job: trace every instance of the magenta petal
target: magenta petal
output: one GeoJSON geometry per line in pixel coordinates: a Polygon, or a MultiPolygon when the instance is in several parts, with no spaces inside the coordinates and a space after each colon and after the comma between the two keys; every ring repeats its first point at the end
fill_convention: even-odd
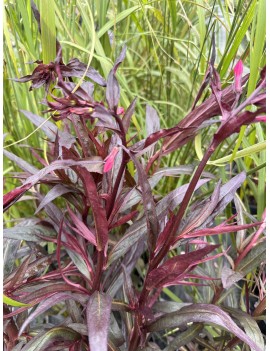
{"type": "Polygon", "coordinates": [[[117,115],[121,115],[124,114],[125,111],[123,107],[117,107],[117,115]]]}
{"type": "Polygon", "coordinates": [[[258,116],[255,118],[255,122],[262,122],[266,123],[266,116],[258,116]]]}
{"type": "Polygon", "coordinates": [[[243,63],[240,59],[234,68],[235,84],[235,91],[237,92],[241,92],[242,90],[241,84],[241,80],[243,72],[243,63]]]}
{"type": "Polygon", "coordinates": [[[114,147],[109,155],[106,157],[105,162],[104,169],[104,173],[108,172],[112,169],[114,162],[114,160],[119,150],[119,148],[118,147],[114,147]]]}

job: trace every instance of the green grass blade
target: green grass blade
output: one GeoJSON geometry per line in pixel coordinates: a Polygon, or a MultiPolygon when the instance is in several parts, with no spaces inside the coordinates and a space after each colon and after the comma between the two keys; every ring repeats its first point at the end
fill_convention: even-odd
{"type": "Polygon", "coordinates": [[[55,60],[56,54],[56,38],[55,15],[55,8],[54,10],[55,5],[54,0],[47,0],[45,1],[41,0],[40,7],[41,30],[42,55],[43,59],[43,63],[47,64],[55,60]]]}

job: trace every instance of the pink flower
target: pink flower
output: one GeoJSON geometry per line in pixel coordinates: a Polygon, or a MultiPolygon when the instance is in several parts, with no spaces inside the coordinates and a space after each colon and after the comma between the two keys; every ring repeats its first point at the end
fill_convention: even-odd
{"type": "Polygon", "coordinates": [[[125,111],[123,107],[117,107],[117,112],[116,110],[117,115],[121,115],[124,114],[125,111]]]}
{"type": "Polygon", "coordinates": [[[243,72],[243,63],[240,59],[234,68],[234,72],[235,82],[234,81],[235,86],[235,90],[237,93],[241,93],[242,90],[241,81],[242,76],[243,72]]]}
{"type": "Polygon", "coordinates": [[[258,116],[255,118],[255,122],[262,122],[266,123],[266,116],[258,116]]]}
{"type": "Polygon", "coordinates": [[[114,147],[111,151],[109,155],[105,158],[104,172],[104,173],[108,172],[112,169],[114,162],[116,156],[119,150],[119,148],[118,147],[114,147]]]}

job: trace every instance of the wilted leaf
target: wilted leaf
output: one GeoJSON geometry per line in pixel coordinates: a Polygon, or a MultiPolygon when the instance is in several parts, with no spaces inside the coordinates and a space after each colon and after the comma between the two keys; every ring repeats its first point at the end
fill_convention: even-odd
{"type": "Polygon", "coordinates": [[[225,290],[229,288],[235,283],[240,280],[244,277],[244,274],[240,272],[236,272],[231,269],[227,267],[223,267],[222,269],[221,276],[222,284],[225,290]]]}
{"type": "Polygon", "coordinates": [[[83,63],[81,62],[76,58],[74,58],[69,61],[67,65],[60,65],[60,67],[63,77],[76,77],[81,78],[85,73],[86,71],[86,76],[98,84],[105,87],[106,86],[106,82],[102,76],[94,68],[90,67],[87,70],[87,66],[83,63]]]}
{"type": "Polygon", "coordinates": [[[235,334],[240,339],[250,346],[253,350],[258,351],[263,351],[261,347],[256,344],[251,338],[240,329],[227,313],[226,313],[219,307],[214,305],[206,304],[193,304],[187,307],[183,307],[180,311],[176,312],[169,313],[164,316],[162,316],[152,323],[147,326],[147,331],[150,332],[158,331],[171,328],[179,327],[187,324],[192,322],[205,323],[213,323],[220,326],[224,328],[231,333],[235,334]]]}
{"type": "Polygon", "coordinates": [[[90,297],[87,306],[86,310],[88,333],[89,341],[89,345],[91,350],[107,351],[108,347],[107,345],[108,341],[108,331],[110,319],[111,305],[111,297],[103,293],[97,291],[92,295],[90,297]]]}

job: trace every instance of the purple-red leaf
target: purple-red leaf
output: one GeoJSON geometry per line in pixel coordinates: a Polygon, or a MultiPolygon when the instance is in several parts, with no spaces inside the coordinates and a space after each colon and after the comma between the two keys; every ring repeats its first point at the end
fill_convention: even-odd
{"type": "Polygon", "coordinates": [[[126,46],[124,46],[121,52],[109,74],[107,82],[106,94],[106,98],[109,108],[110,109],[116,111],[119,102],[120,96],[120,89],[119,84],[115,76],[117,70],[119,65],[121,64],[125,57],[126,51],[126,46]]]}
{"type": "Polygon", "coordinates": [[[220,326],[224,328],[231,333],[235,334],[236,336],[250,346],[253,351],[263,351],[251,338],[240,329],[228,314],[223,311],[220,307],[214,305],[208,304],[194,304],[182,308],[178,311],[166,314],[166,315],[159,318],[154,322],[150,324],[146,327],[148,332],[153,332],[163,330],[169,328],[173,328],[177,327],[184,326],[188,323],[194,322],[213,323],[220,326]]]}
{"type": "Polygon", "coordinates": [[[95,172],[102,173],[101,169],[103,162],[101,158],[97,156],[86,159],[80,160],[57,160],[51,163],[49,166],[45,167],[39,171],[34,175],[30,177],[25,181],[25,185],[29,185],[32,186],[38,182],[46,175],[49,173],[59,169],[65,169],[69,168],[73,166],[78,166],[85,167],[90,172],[95,172]]]}
{"type": "MultiPolygon", "coordinates": [[[[147,229],[145,217],[133,223],[122,238],[118,242],[113,248],[109,256],[109,264],[117,259],[123,255],[138,241],[143,239],[147,232],[147,229]]],[[[170,210],[173,211],[181,202],[184,196],[188,186],[188,184],[176,189],[160,200],[156,206],[156,209],[159,222],[162,222],[170,210]]],[[[196,188],[197,189],[207,182],[209,181],[209,179],[205,179],[198,182],[196,188]]]]}
{"type": "Polygon", "coordinates": [[[128,130],[130,125],[131,118],[134,112],[135,107],[137,98],[135,98],[131,103],[125,113],[122,120],[123,126],[126,133],[127,133],[128,130]]]}
{"type": "Polygon", "coordinates": [[[11,206],[21,198],[25,192],[31,188],[33,186],[30,184],[25,184],[21,186],[14,189],[3,196],[3,210],[4,212],[11,206]]]}
{"type": "Polygon", "coordinates": [[[43,207],[44,207],[58,197],[59,197],[69,192],[73,192],[74,190],[62,185],[63,184],[57,184],[50,190],[42,200],[39,205],[35,212],[36,215],[43,207]]]}
{"type": "MultiPolygon", "coordinates": [[[[98,251],[101,251],[107,247],[108,239],[108,223],[105,208],[103,207],[101,199],[98,194],[97,190],[96,185],[92,176],[87,170],[82,167],[74,167],[77,174],[81,179],[83,183],[86,197],[89,205],[91,205],[95,224],[96,232],[96,237],[97,247],[98,251]]],[[[106,256],[106,250],[105,253],[106,256]]]]}
{"type": "MultiPolygon", "coordinates": [[[[160,122],[159,117],[155,109],[149,105],[147,105],[146,108],[146,131],[147,137],[154,133],[158,132],[160,129],[160,122]]],[[[154,151],[154,146],[153,146],[148,150],[148,154],[150,158],[151,157],[154,151]]]]}
{"type": "Polygon", "coordinates": [[[150,272],[147,279],[147,289],[152,290],[150,289],[166,286],[169,282],[171,286],[173,280],[179,281],[179,279],[183,279],[185,274],[189,269],[195,265],[199,264],[203,258],[205,256],[211,252],[220,245],[211,245],[201,249],[192,252],[174,257],[168,260],[163,264],[159,267],[150,272]]]}
{"type": "Polygon", "coordinates": [[[104,127],[112,130],[119,131],[119,129],[115,121],[115,120],[111,114],[106,108],[101,105],[97,105],[95,108],[94,112],[92,113],[92,117],[98,119],[98,122],[95,124],[98,126],[104,127]]]}
{"type": "Polygon", "coordinates": [[[72,58],[67,65],[60,65],[61,72],[64,78],[65,77],[76,77],[81,78],[84,74],[86,70],[86,76],[98,84],[105,87],[106,86],[106,82],[102,76],[94,69],[95,68],[89,67],[87,71],[87,66],[76,58],[72,58]]]}
{"type": "Polygon", "coordinates": [[[108,350],[107,341],[108,343],[108,333],[110,317],[111,309],[111,304],[112,300],[110,296],[100,292],[96,291],[93,295],[91,295],[87,304],[86,312],[88,332],[89,344],[91,350],[106,351],[108,350]]]}
{"type": "Polygon", "coordinates": [[[137,170],[138,176],[138,182],[141,187],[142,191],[142,196],[145,214],[147,226],[148,238],[148,246],[149,252],[153,252],[158,234],[159,228],[159,224],[156,211],[156,207],[153,196],[152,192],[151,187],[147,178],[147,176],[141,164],[133,154],[129,150],[122,146],[124,150],[128,153],[130,157],[133,161],[137,170]]]}
{"type": "Polygon", "coordinates": [[[78,230],[76,232],[80,234],[83,237],[94,245],[96,246],[97,245],[95,236],[90,230],[83,222],[83,221],[78,218],[71,210],[68,206],[68,212],[70,216],[71,219],[75,225],[78,230]]]}
{"type": "Polygon", "coordinates": [[[42,302],[39,305],[35,310],[36,311],[32,312],[24,322],[21,327],[19,333],[20,336],[28,324],[38,316],[46,311],[50,308],[58,303],[68,299],[72,299],[81,303],[85,303],[85,299],[83,295],[79,294],[75,294],[65,292],[61,293],[55,294],[42,302]]]}

